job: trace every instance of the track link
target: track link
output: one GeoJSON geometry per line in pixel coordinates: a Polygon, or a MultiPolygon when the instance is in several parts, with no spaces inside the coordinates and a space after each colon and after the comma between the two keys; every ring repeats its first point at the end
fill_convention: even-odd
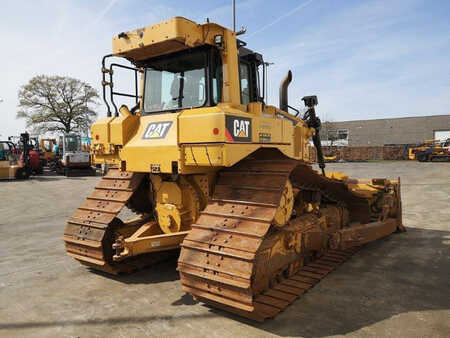
{"type": "Polygon", "coordinates": [[[248,311],[233,306],[229,306],[222,302],[213,301],[210,297],[201,297],[202,291],[197,289],[184,286],[184,289],[194,295],[198,300],[215,307],[259,322],[264,322],[264,320],[274,317],[283,311],[290,305],[317,284],[330,273],[346,261],[354,254],[359,251],[360,247],[355,247],[347,250],[331,250],[318,259],[302,267],[297,273],[265,291],[254,298],[253,307],[254,311],[248,311]]]}
{"type": "MultiPolygon", "coordinates": [[[[352,213],[363,222],[369,222],[370,214],[367,201],[352,194],[342,181],[327,178],[318,174],[303,162],[289,159],[272,160],[256,159],[248,159],[220,172],[213,197],[183,242],[178,267],[183,289],[197,299],[212,306],[258,321],[274,317],[357,251],[358,247],[345,250],[329,250],[326,245],[318,251],[299,254],[287,253],[290,264],[294,269],[286,276],[271,270],[271,248],[280,243],[278,235],[290,227],[277,228],[272,225],[286,181],[290,179],[294,187],[299,189],[320,192],[330,200],[349,205],[353,209],[352,213]]],[[[301,233],[308,231],[307,219],[301,233]]],[[[298,227],[292,233],[298,234],[298,227]]],[[[313,224],[318,220],[311,218],[313,224]]]]}
{"type": "Polygon", "coordinates": [[[162,252],[139,256],[120,262],[114,262],[112,245],[114,241],[114,232],[121,229],[134,228],[150,220],[145,217],[138,218],[125,223],[116,217],[131,198],[145,176],[140,173],[135,173],[111,169],[102,179],[85,201],[69,219],[65,229],[63,238],[67,254],[86,266],[112,274],[128,273],[168,258],[174,253],[170,252],[162,252]]]}

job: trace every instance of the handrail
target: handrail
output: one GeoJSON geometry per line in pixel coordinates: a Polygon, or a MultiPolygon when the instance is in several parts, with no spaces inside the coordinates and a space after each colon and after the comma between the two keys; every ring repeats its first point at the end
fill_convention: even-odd
{"type": "Polygon", "coordinates": [[[115,95],[119,96],[128,97],[134,97],[137,105],[139,100],[138,85],[138,73],[140,69],[116,63],[109,64],[109,68],[106,67],[106,59],[116,55],[111,54],[105,55],[102,60],[102,79],[103,95],[103,99],[107,107],[107,116],[111,118],[112,114],[110,102],[114,108],[114,113],[116,117],[119,116],[119,110],[115,101],[114,98],[115,95]],[[114,91],[114,81],[113,77],[114,71],[113,69],[114,67],[126,69],[134,71],[135,92],[134,95],[132,94],[114,91]],[[108,103],[106,86],[109,86],[109,101],[108,103]],[[109,75],[109,81],[106,81],[106,76],[107,72],[109,75]]]}
{"type": "Polygon", "coordinates": [[[102,59],[102,83],[103,99],[107,107],[107,117],[111,117],[111,111],[110,106],[106,99],[106,84],[107,86],[106,80],[106,76],[107,70],[105,66],[106,60],[108,58],[113,56],[113,54],[107,54],[109,55],[105,55],[102,59]]]}

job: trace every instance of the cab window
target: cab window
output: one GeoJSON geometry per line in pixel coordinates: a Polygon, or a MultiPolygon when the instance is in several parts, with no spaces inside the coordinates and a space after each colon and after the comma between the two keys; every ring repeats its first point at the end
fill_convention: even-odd
{"type": "Polygon", "coordinates": [[[145,81],[144,109],[145,113],[152,113],[161,111],[203,106],[206,102],[207,95],[206,88],[207,64],[206,52],[203,50],[190,53],[184,53],[155,60],[148,63],[146,72],[145,81]]]}
{"type": "Polygon", "coordinates": [[[222,101],[222,88],[223,76],[222,71],[223,73],[222,66],[221,57],[219,53],[215,52],[212,57],[212,70],[211,74],[212,82],[212,89],[213,103],[216,104],[222,101]]]}
{"type": "Polygon", "coordinates": [[[250,76],[249,65],[245,63],[241,62],[240,65],[240,72],[239,70],[240,78],[241,98],[241,103],[244,104],[248,104],[250,101],[250,87],[249,89],[250,81],[250,76]]]}

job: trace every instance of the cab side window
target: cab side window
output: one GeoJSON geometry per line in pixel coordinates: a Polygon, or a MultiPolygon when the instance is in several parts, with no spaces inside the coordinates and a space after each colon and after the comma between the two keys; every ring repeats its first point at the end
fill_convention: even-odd
{"type": "Polygon", "coordinates": [[[213,104],[217,104],[222,101],[222,89],[223,75],[222,62],[220,54],[221,53],[215,52],[212,57],[212,88],[213,104]]]}
{"type": "Polygon", "coordinates": [[[241,98],[241,103],[244,104],[248,104],[250,101],[250,87],[249,89],[250,83],[250,76],[249,65],[245,63],[241,62],[240,65],[240,72],[239,70],[240,78],[241,98]]]}

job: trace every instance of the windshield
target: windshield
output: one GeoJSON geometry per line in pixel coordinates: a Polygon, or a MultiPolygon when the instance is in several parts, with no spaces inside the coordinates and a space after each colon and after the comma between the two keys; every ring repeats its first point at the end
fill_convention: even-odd
{"type": "Polygon", "coordinates": [[[65,137],[65,151],[72,152],[81,150],[81,137],[79,136],[70,136],[70,135],[65,137]]]}
{"type": "Polygon", "coordinates": [[[191,107],[196,107],[203,106],[206,102],[207,95],[206,90],[207,52],[203,51],[191,52],[150,62],[147,67],[145,78],[144,109],[145,113],[191,107]]]}

